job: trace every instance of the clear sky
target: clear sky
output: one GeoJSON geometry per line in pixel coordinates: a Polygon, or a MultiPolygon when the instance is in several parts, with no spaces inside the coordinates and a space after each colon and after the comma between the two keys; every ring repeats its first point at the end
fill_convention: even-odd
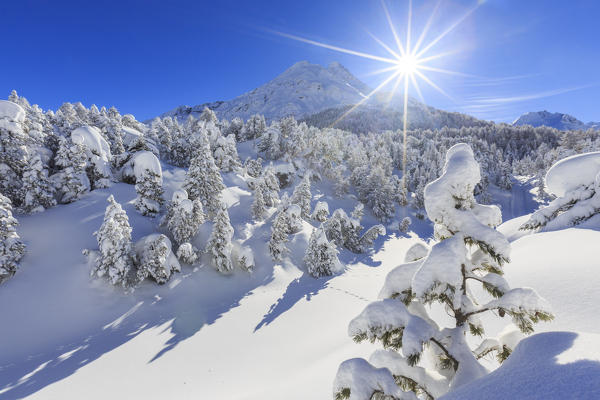
{"type": "MultiPolygon", "coordinates": [[[[123,113],[132,113],[141,121],[183,104],[193,105],[209,101],[230,99],[268,81],[297,61],[304,60],[324,65],[337,60],[373,88],[387,76],[369,74],[386,65],[379,62],[341,53],[285,38],[271,32],[278,31],[385,57],[390,55],[368,35],[367,30],[392,47],[394,40],[379,0],[335,1],[310,0],[298,1],[255,0],[251,1],[157,1],[153,0],[89,1],[14,0],[0,2],[0,26],[2,63],[0,69],[0,92],[5,99],[12,88],[45,109],[57,109],[63,101],[80,101],[85,105],[114,105],[123,113]]],[[[480,5],[453,30],[433,46],[428,54],[453,52],[429,63],[433,66],[460,72],[469,76],[428,72],[427,76],[452,98],[445,97],[421,80],[419,84],[427,104],[443,109],[466,112],[481,118],[508,121],[527,111],[545,110],[566,112],[584,121],[600,120],[600,2],[591,0],[486,0],[442,0],[422,45],[429,43],[475,6],[480,5]]],[[[413,0],[413,40],[419,36],[437,2],[413,0]]],[[[386,0],[399,37],[406,38],[408,0],[386,0]]]]}

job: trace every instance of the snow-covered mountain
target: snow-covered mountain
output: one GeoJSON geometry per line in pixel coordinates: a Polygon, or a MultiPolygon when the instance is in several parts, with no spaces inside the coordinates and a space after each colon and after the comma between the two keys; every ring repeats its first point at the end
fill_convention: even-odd
{"type": "Polygon", "coordinates": [[[523,114],[512,123],[516,126],[529,125],[535,127],[542,126],[546,126],[562,130],[577,130],[600,129],[600,123],[596,122],[591,122],[585,123],[568,114],[547,112],[549,111],[545,111],[530,112],[523,114]]]}
{"type": "Polygon", "coordinates": [[[206,106],[212,109],[219,118],[225,118],[230,120],[235,117],[246,119],[256,113],[264,115],[268,120],[277,119],[287,116],[292,115],[298,118],[318,112],[328,108],[359,103],[371,89],[355,77],[340,64],[336,62],[332,63],[326,68],[320,65],[312,64],[306,61],[300,61],[269,82],[253,90],[228,101],[220,101],[193,106],[181,106],[161,116],[172,116],[184,119],[189,115],[199,115],[206,106]]]}

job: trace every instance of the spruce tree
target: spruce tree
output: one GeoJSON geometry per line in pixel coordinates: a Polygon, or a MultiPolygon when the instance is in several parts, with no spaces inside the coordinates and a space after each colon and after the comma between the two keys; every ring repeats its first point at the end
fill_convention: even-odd
{"type": "Polygon", "coordinates": [[[177,258],[181,261],[187,264],[194,264],[198,258],[197,251],[190,242],[185,242],[180,245],[177,251],[177,258]]]}
{"type": "Polygon", "coordinates": [[[191,240],[197,233],[200,227],[205,222],[205,217],[200,199],[192,201],[187,198],[187,193],[183,190],[177,190],[174,194],[171,202],[164,222],[178,244],[182,244],[191,240]]]}
{"type": "Polygon", "coordinates": [[[220,196],[222,191],[225,187],[219,171],[216,166],[208,143],[204,143],[200,147],[192,160],[183,186],[187,192],[190,200],[200,199],[207,214],[212,218],[219,212],[221,204],[220,196]]]}
{"type": "Polygon", "coordinates": [[[45,210],[56,205],[55,193],[55,189],[48,178],[47,171],[41,160],[39,154],[35,154],[28,163],[23,174],[23,186],[24,200],[22,208],[26,212],[31,213],[45,210]]]}
{"type": "Polygon", "coordinates": [[[251,212],[254,219],[258,221],[262,220],[264,218],[266,211],[266,204],[264,198],[265,184],[262,179],[259,179],[255,182],[254,199],[253,203],[251,207],[251,212]]]}
{"type": "Polygon", "coordinates": [[[340,264],[337,255],[338,252],[335,245],[328,240],[322,227],[320,227],[312,232],[304,258],[304,262],[310,275],[317,278],[323,276],[327,276],[332,275],[340,270],[340,264]]]}
{"type": "Polygon", "coordinates": [[[311,186],[309,173],[307,172],[302,180],[294,189],[293,193],[291,197],[291,203],[296,204],[301,207],[302,217],[306,219],[310,218],[311,212],[311,203],[312,195],[310,190],[310,186],[311,186]]]}
{"type": "Polygon", "coordinates": [[[0,283],[1,283],[13,276],[19,267],[19,263],[25,253],[25,246],[21,240],[16,230],[18,223],[17,219],[12,216],[12,205],[10,200],[6,197],[0,194],[0,283]]]}
{"type": "MultiPolygon", "coordinates": [[[[527,334],[533,332],[533,323],[553,319],[546,303],[530,288],[511,289],[503,276],[502,266],[509,261],[510,245],[505,237],[493,228],[501,223],[500,210],[495,206],[486,206],[475,203],[473,191],[480,178],[480,169],[468,144],[457,144],[448,150],[442,176],[425,187],[425,206],[428,216],[434,223],[435,236],[438,241],[424,257],[397,267],[389,273],[379,296],[382,300],[371,303],[350,323],[349,334],[358,342],[365,340],[380,341],[385,350],[377,350],[368,361],[375,368],[388,368],[381,381],[393,379],[404,390],[426,398],[438,398],[454,387],[466,384],[484,375],[487,371],[478,360],[483,354],[495,353],[501,361],[510,354],[510,350],[490,339],[484,339],[481,346],[473,350],[467,341],[467,334],[483,338],[484,328],[478,317],[482,313],[497,312],[500,317],[508,315],[520,330],[527,334]],[[436,303],[445,308],[454,322],[454,327],[441,329],[429,313],[426,307],[436,303]],[[419,365],[426,348],[435,359],[434,365],[419,365]],[[477,297],[472,285],[480,286],[489,294],[488,298],[477,297]]],[[[346,398],[365,381],[354,381],[339,385],[339,378],[335,390],[340,399],[346,398]]],[[[356,359],[345,362],[338,372],[343,375],[348,363],[357,365],[365,360],[356,359]]]]}
{"type": "Polygon", "coordinates": [[[114,197],[110,195],[107,200],[109,204],[106,209],[103,223],[98,231],[94,233],[98,242],[99,250],[99,254],[96,259],[92,274],[99,277],[106,276],[111,284],[126,287],[132,286],[136,281],[132,279],[133,261],[131,237],[131,229],[126,212],[122,209],[121,205],[115,201],[114,197]]]}
{"type": "Polygon", "coordinates": [[[160,208],[164,202],[163,195],[164,191],[162,187],[162,177],[155,172],[149,169],[145,169],[137,181],[135,187],[137,195],[135,206],[143,215],[153,217],[160,212],[160,208]]]}
{"type": "Polygon", "coordinates": [[[60,203],[69,203],[77,200],[90,189],[90,183],[85,171],[87,159],[84,147],[80,144],[75,144],[63,137],[59,137],[59,147],[55,159],[55,166],[61,169],[59,172],[51,177],[60,195],[60,203]]]}
{"type": "Polygon", "coordinates": [[[227,274],[233,272],[233,266],[231,258],[232,245],[231,241],[233,236],[234,231],[230,223],[229,215],[225,204],[222,204],[216,216],[212,231],[205,250],[209,256],[216,270],[223,274],[227,274]]]}

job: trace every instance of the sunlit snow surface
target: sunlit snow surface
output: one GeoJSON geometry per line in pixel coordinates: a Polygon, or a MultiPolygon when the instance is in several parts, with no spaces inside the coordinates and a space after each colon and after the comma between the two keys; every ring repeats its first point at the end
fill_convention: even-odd
{"type": "MultiPolygon", "coordinates": [[[[134,241],[156,231],[156,220],[140,216],[134,208],[135,192],[133,185],[115,184],[112,188],[94,191],[75,203],[54,208],[33,216],[21,217],[19,231],[30,250],[17,274],[0,287],[0,399],[195,399],[331,399],[334,376],[340,363],[348,358],[367,357],[376,347],[369,344],[356,345],[347,335],[349,322],[371,301],[376,300],[387,272],[404,260],[405,252],[419,239],[399,236],[397,230],[378,240],[373,254],[357,255],[342,250],[339,259],[349,267],[341,276],[315,279],[307,275],[301,261],[313,226],[308,224],[288,242],[291,253],[284,263],[274,265],[265,251],[271,222],[247,224],[252,196],[239,176],[227,173],[225,199],[230,208],[235,243],[253,247],[257,268],[251,275],[239,270],[232,276],[221,276],[205,264],[197,269],[186,266],[164,287],[147,282],[130,295],[90,277],[81,249],[97,247],[92,233],[100,227],[109,193],[122,203],[130,218],[134,241]]],[[[514,286],[532,286],[552,304],[557,318],[553,323],[539,325],[542,331],[568,330],[600,334],[600,315],[595,311],[600,300],[597,248],[589,243],[600,243],[600,222],[591,220],[582,228],[522,236],[516,232],[519,224],[508,222],[503,226],[512,242],[512,263],[506,267],[507,279],[514,286]]],[[[590,336],[568,333],[554,333],[556,341],[546,345],[535,342],[527,355],[544,346],[553,350],[540,356],[540,364],[564,376],[588,357],[585,378],[599,382],[597,340],[589,340],[590,336]],[[589,352],[579,351],[583,339],[589,352]]],[[[328,200],[330,211],[342,206],[349,213],[356,203],[351,199],[333,200],[326,181],[313,186],[313,208],[318,200],[328,200]]],[[[169,198],[184,180],[184,171],[164,166],[165,198],[169,198]]],[[[430,225],[413,217],[413,228],[424,237],[431,235],[430,225]]],[[[195,247],[203,248],[211,229],[209,222],[203,226],[195,247]]],[[[508,320],[499,320],[494,328],[500,331],[508,320]]],[[[376,223],[366,215],[365,226],[376,223]]],[[[514,361],[516,372],[524,365],[514,361]]],[[[497,375],[510,368],[508,363],[497,375]]]]}

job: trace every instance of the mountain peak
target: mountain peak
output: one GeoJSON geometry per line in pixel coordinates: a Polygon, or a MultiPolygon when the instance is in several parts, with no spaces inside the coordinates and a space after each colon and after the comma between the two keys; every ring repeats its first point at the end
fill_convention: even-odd
{"type": "Polygon", "coordinates": [[[592,122],[584,123],[573,116],[568,114],[543,110],[544,111],[528,112],[522,115],[513,122],[514,126],[530,125],[534,127],[545,126],[555,128],[561,130],[577,130],[600,129],[600,124],[592,122]]]}
{"type": "Polygon", "coordinates": [[[298,119],[330,108],[356,104],[362,100],[371,89],[353,75],[343,66],[337,62],[330,63],[327,68],[307,61],[298,61],[271,81],[229,101],[209,103],[191,107],[180,107],[162,115],[185,119],[189,115],[195,115],[201,113],[205,105],[211,108],[219,118],[225,118],[230,120],[235,117],[246,119],[255,114],[263,114],[268,121],[292,115],[298,119]]]}

